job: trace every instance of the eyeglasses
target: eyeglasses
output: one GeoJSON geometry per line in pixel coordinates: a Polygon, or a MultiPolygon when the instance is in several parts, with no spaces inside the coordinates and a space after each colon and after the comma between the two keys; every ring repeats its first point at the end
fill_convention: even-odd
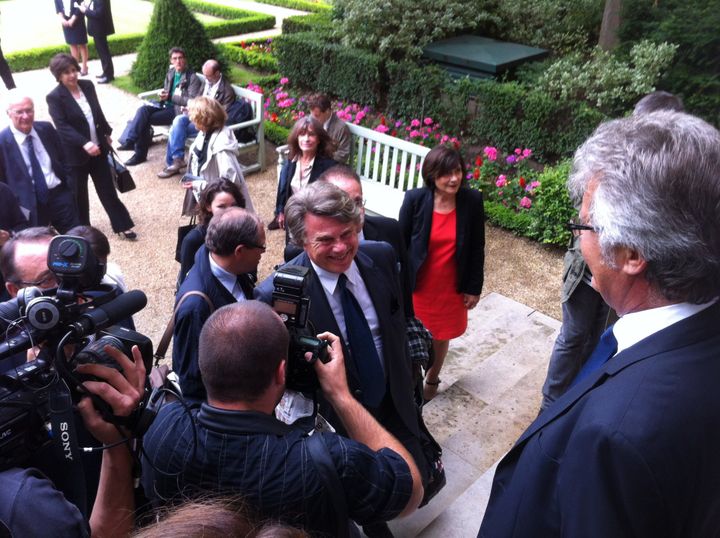
{"type": "Polygon", "coordinates": [[[366,201],[364,198],[360,197],[355,197],[357,198],[353,198],[353,200],[357,207],[364,207],[366,202],[366,201]]]}
{"type": "Polygon", "coordinates": [[[566,229],[570,231],[575,238],[581,235],[582,231],[588,231],[597,232],[597,229],[595,227],[588,225],[579,223],[577,220],[570,220],[566,225],[566,229]]]}
{"type": "Polygon", "coordinates": [[[260,249],[263,253],[266,251],[267,247],[263,245],[259,245],[248,243],[246,243],[245,246],[249,248],[256,249],[260,249]]]}
{"type": "Polygon", "coordinates": [[[34,108],[25,108],[23,109],[12,109],[8,110],[9,113],[16,116],[29,115],[35,114],[34,113],[34,108]]]}
{"type": "Polygon", "coordinates": [[[37,287],[43,289],[54,287],[57,285],[56,276],[52,273],[47,273],[39,279],[35,281],[11,281],[20,288],[31,287],[37,287]]]}

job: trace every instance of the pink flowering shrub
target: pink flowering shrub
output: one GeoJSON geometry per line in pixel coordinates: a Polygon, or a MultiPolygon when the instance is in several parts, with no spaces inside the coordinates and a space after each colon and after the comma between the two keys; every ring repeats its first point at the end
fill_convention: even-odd
{"type": "Polygon", "coordinates": [[[472,187],[482,191],[486,200],[499,203],[518,212],[527,210],[531,208],[537,190],[540,186],[540,182],[533,178],[538,174],[529,165],[528,160],[532,154],[532,150],[527,148],[517,148],[503,159],[497,148],[489,146],[484,148],[482,154],[475,157],[474,166],[468,173],[467,179],[472,187]]]}

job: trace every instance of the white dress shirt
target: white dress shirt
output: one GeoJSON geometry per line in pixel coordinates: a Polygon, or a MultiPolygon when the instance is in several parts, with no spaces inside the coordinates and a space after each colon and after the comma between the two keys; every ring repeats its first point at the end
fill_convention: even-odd
{"type": "Polygon", "coordinates": [[[717,301],[717,299],[710,302],[702,304],[679,303],[632,313],[622,316],[613,327],[613,333],[618,343],[618,353],[634,345],[644,339],[664,329],[709,307],[717,301]]]}
{"type": "Polygon", "coordinates": [[[18,130],[13,125],[9,125],[11,131],[23,157],[29,176],[32,181],[32,169],[29,155],[28,146],[25,142],[28,136],[33,137],[33,145],[35,153],[45,178],[48,190],[50,190],[60,185],[61,181],[53,172],[51,159],[34,127],[28,135],[18,130]]]}
{"type": "MultiPolygon", "coordinates": [[[[370,296],[354,259],[351,266],[345,273],[348,281],[346,287],[355,297],[363,312],[368,323],[381,364],[384,368],[383,346],[378,317],[370,296]]],[[[337,286],[340,274],[324,270],[311,261],[312,266],[317,274],[345,342],[349,343],[343,310],[340,297],[340,291],[337,286]]]]}

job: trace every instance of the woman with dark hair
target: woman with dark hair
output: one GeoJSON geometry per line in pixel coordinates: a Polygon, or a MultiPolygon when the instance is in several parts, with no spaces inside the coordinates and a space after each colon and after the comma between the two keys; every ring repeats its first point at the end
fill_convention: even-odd
{"type": "Polygon", "coordinates": [[[178,285],[182,284],[187,274],[194,264],[195,255],[200,246],[204,244],[208,225],[215,211],[231,207],[240,207],[245,208],[245,198],[235,183],[223,179],[209,182],[201,192],[196,211],[198,218],[198,224],[186,235],[181,244],[180,261],[181,266],[178,278],[178,285]]]}
{"type": "Polygon", "coordinates": [[[133,240],[138,237],[132,229],[134,225],[127,209],[118,197],[113,182],[107,156],[111,146],[111,129],[100,106],[93,83],[85,80],[79,80],[79,66],[76,60],[68,54],[62,53],[54,56],[50,63],[50,70],[58,82],[58,86],[47,95],[48,108],[65,150],[66,161],[70,166],[75,183],[76,197],[81,224],[89,225],[88,175],[92,178],[98,197],[110,219],[113,231],[128,240],[133,240]]]}
{"type": "Polygon", "coordinates": [[[440,381],[439,375],[452,338],[462,335],[467,327],[467,311],[476,306],[482,289],[484,257],[484,214],[482,194],[465,186],[465,166],[459,151],[445,146],[437,146],[428,153],[422,165],[424,187],[407,191],[400,212],[400,225],[408,248],[409,272],[412,284],[414,312],[433,335],[434,361],[425,374],[424,401],[429,401],[436,395],[440,381]]]}
{"type": "Polygon", "coordinates": [[[185,178],[184,187],[191,188],[192,198],[188,192],[183,207],[183,214],[191,214],[202,190],[208,182],[221,179],[233,182],[238,187],[245,201],[245,206],[250,212],[254,210],[240,164],[237,158],[238,144],[234,134],[226,125],[227,113],[220,102],[210,97],[202,96],[188,101],[189,118],[200,131],[189,151],[189,160],[187,170],[190,181],[185,178]]]}
{"type": "Polygon", "coordinates": [[[331,157],[335,149],[335,144],[320,123],[310,116],[305,116],[296,122],[288,138],[289,154],[280,174],[276,202],[275,217],[268,227],[270,229],[285,228],[284,208],[287,201],[293,194],[316,180],[326,170],[337,164],[331,157]]]}
{"type": "Polygon", "coordinates": [[[64,37],[66,42],[70,47],[72,56],[78,61],[82,61],[82,67],[81,76],[86,76],[88,73],[88,40],[84,15],[79,9],[75,0],[55,0],[55,6],[56,12],[61,21],[64,37]]]}

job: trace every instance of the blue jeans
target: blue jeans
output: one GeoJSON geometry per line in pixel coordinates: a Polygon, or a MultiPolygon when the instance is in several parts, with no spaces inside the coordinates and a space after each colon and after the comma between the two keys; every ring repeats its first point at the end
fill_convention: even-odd
{"type": "Polygon", "coordinates": [[[541,408],[545,409],[564,393],[594,349],[605,327],[609,309],[598,292],[584,282],[580,282],[568,300],[562,304],[563,322],[550,357],[547,376],[542,389],[543,397],[541,408]]]}
{"type": "Polygon", "coordinates": [[[175,158],[181,159],[184,157],[186,140],[191,137],[196,137],[199,131],[190,120],[188,115],[184,114],[180,114],[174,118],[169,134],[169,136],[166,153],[166,162],[169,167],[175,158]]]}

